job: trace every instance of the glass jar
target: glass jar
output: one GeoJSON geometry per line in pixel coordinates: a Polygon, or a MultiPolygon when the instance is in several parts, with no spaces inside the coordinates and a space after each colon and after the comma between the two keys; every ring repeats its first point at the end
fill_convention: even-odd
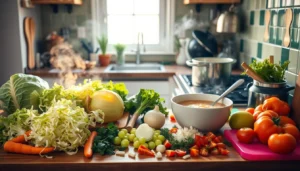
{"type": "Polygon", "coordinates": [[[125,57],[124,53],[117,53],[116,56],[116,64],[119,65],[124,65],[125,63],[125,57]]]}

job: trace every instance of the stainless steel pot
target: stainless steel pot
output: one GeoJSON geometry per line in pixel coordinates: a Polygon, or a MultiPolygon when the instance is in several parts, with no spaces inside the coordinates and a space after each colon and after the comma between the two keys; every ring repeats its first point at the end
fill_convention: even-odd
{"type": "Polygon", "coordinates": [[[232,64],[236,62],[236,60],[231,58],[194,58],[194,59],[186,61],[187,66],[192,66],[192,84],[195,86],[218,86],[222,87],[223,86],[228,85],[232,69],[232,64]]]}
{"type": "Polygon", "coordinates": [[[277,83],[261,83],[257,81],[254,80],[253,83],[249,83],[246,88],[247,89],[249,89],[248,103],[248,107],[255,107],[259,105],[259,104],[263,104],[264,100],[271,97],[277,97],[282,100],[287,102],[288,100],[288,93],[289,91],[294,89],[296,87],[292,86],[289,86],[285,83],[287,82],[277,83]]]}

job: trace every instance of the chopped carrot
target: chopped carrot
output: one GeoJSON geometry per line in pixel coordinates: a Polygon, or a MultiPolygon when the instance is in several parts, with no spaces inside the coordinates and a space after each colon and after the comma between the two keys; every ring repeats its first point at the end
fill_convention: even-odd
{"type": "Polygon", "coordinates": [[[30,131],[25,132],[25,134],[21,135],[18,136],[10,140],[11,141],[17,143],[25,143],[26,142],[25,137],[26,134],[27,138],[31,133],[31,129],[30,131]]]}
{"type": "Polygon", "coordinates": [[[54,151],[54,147],[34,147],[29,145],[18,143],[11,141],[7,141],[4,145],[4,151],[13,153],[30,154],[44,154],[49,153],[53,151],[54,151]]]}
{"type": "Polygon", "coordinates": [[[94,139],[97,135],[97,132],[95,131],[93,131],[85,144],[84,149],[84,156],[88,158],[91,158],[93,154],[92,147],[94,140],[94,139]]]}

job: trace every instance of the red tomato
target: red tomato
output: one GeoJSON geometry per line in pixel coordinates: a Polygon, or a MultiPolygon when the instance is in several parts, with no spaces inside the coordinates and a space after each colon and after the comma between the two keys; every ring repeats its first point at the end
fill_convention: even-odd
{"type": "Polygon", "coordinates": [[[276,153],[285,154],[293,152],[297,145],[296,139],[291,135],[287,133],[283,133],[285,134],[272,134],[268,140],[268,146],[271,150],[272,151],[276,153]]]}
{"type": "Polygon", "coordinates": [[[248,143],[252,143],[256,135],[253,129],[249,128],[242,128],[238,130],[236,134],[237,137],[240,142],[250,144],[248,143]]]}
{"type": "Polygon", "coordinates": [[[222,155],[228,155],[229,154],[229,150],[222,148],[218,148],[219,153],[222,155]]]}
{"type": "Polygon", "coordinates": [[[253,115],[254,114],[254,110],[256,109],[252,108],[248,108],[244,111],[251,113],[253,115]]]}
{"type": "Polygon", "coordinates": [[[166,150],[166,152],[165,152],[167,157],[175,157],[176,156],[176,152],[173,150],[166,150]]]}
{"type": "Polygon", "coordinates": [[[167,139],[164,143],[164,145],[166,148],[167,149],[171,148],[172,145],[171,144],[167,139]]]}
{"type": "Polygon", "coordinates": [[[180,150],[175,150],[176,154],[178,157],[182,157],[186,155],[186,151],[180,150]]]}

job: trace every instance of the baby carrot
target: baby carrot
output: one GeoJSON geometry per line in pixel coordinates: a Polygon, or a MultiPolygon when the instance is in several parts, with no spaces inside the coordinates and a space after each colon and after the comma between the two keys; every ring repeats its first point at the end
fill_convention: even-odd
{"type": "Polygon", "coordinates": [[[84,156],[88,158],[91,158],[93,154],[92,149],[93,142],[95,137],[97,136],[97,132],[95,131],[93,131],[85,144],[84,149],[84,156]]]}
{"type": "MultiPolygon", "coordinates": [[[[25,143],[26,142],[25,137],[24,135],[20,135],[10,140],[11,141],[15,142],[16,143],[25,143]]],[[[30,135],[31,131],[30,130],[26,132],[25,135],[28,136],[30,135]]]]}
{"type": "Polygon", "coordinates": [[[4,151],[13,153],[30,154],[45,154],[54,151],[54,147],[34,147],[29,145],[18,143],[16,143],[12,141],[7,141],[4,145],[4,151]]]}

